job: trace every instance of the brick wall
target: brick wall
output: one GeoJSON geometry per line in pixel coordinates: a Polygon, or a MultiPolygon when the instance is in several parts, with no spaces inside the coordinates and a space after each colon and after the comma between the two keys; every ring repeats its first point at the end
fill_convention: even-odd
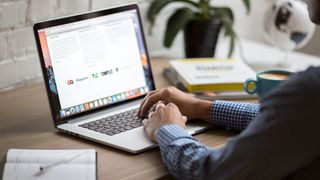
{"type": "MultiPolygon", "coordinates": [[[[146,21],[145,12],[149,5],[150,0],[59,0],[0,0],[0,91],[10,89],[14,87],[36,81],[42,80],[39,62],[32,29],[32,25],[36,22],[62,16],[94,10],[101,9],[128,3],[137,2],[140,6],[145,29],[147,37],[147,45],[152,56],[163,55],[168,55],[174,58],[179,58],[183,56],[183,42],[181,34],[178,35],[171,49],[165,49],[162,45],[162,41],[165,23],[172,10],[180,4],[168,7],[160,14],[161,18],[157,19],[155,28],[152,36],[147,33],[149,25],[146,21]]],[[[271,4],[271,0],[252,0],[253,7],[252,14],[247,18],[242,4],[240,0],[224,1],[226,0],[216,0],[212,2],[219,5],[228,5],[234,10],[236,17],[236,29],[240,36],[260,41],[264,41],[261,35],[263,14],[267,7],[271,4]],[[251,27],[257,27],[253,31],[251,27]]],[[[305,48],[305,52],[318,53],[317,49],[320,49],[317,38],[314,38],[311,44],[305,48]]],[[[318,38],[320,31],[316,33],[318,38]]]]}
{"type": "Polygon", "coordinates": [[[15,86],[41,79],[40,65],[39,62],[35,43],[32,29],[32,25],[36,22],[42,20],[61,16],[85,11],[89,11],[91,0],[1,0],[0,3],[0,89],[9,89],[15,86]]]}

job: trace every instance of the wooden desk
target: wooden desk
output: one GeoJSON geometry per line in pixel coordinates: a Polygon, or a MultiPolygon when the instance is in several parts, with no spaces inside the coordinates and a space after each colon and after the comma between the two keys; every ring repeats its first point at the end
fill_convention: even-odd
{"type": "MultiPolygon", "coordinates": [[[[58,132],[53,126],[45,89],[44,84],[42,83],[16,89],[16,90],[0,93],[0,163],[0,174],[1,178],[7,152],[9,148],[51,149],[77,149],[94,148],[98,153],[98,176],[100,180],[107,179],[157,179],[167,175],[167,173],[162,163],[160,153],[158,148],[136,155],[131,154],[96,143],[62,133],[58,132]]],[[[210,146],[218,146],[224,143],[228,137],[235,133],[219,129],[214,129],[196,136],[200,141],[210,146]]],[[[157,88],[165,87],[169,85],[165,78],[161,74],[163,68],[168,65],[167,60],[153,60],[152,65],[157,88]]]]}

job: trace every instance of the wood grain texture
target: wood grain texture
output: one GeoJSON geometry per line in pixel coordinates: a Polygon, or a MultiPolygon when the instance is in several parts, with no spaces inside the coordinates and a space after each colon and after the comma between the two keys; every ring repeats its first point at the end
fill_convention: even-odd
{"type": "MultiPolygon", "coordinates": [[[[135,155],[114,149],[110,147],[58,132],[54,127],[52,121],[48,101],[43,83],[31,85],[6,92],[0,93],[0,174],[1,178],[7,152],[9,148],[51,149],[77,149],[94,148],[98,153],[98,179],[156,179],[169,176],[162,163],[160,153],[158,148],[153,149],[143,153],[135,155]]],[[[223,129],[215,128],[211,130],[196,136],[201,142],[210,146],[215,147],[224,144],[229,137],[236,134],[235,132],[227,131],[223,129]]],[[[152,60],[152,65],[153,73],[157,88],[162,88],[169,85],[168,81],[162,76],[162,69],[168,66],[168,61],[163,59],[152,60]]]]}

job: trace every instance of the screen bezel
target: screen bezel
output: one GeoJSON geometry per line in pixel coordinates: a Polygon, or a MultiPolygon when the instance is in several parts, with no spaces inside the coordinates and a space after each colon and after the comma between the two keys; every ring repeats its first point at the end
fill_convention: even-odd
{"type": "Polygon", "coordinates": [[[61,124],[65,123],[69,120],[82,116],[90,114],[123,104],[132,101],[143,98],[147,94],[130,99],[103,106],[98,108],[93,109],[83,112],[62,118],[56,118],[60,116],[56,114],[56,110],[54,105],[54,101],[51,96],[52,94],[49,84],[49,79],[46,68],[43,53],[41,48],[40,39],[38,34],[38,30],[66,24],[75,22],[89,19],[113,14],[127,11],[132,10],[136,10],[141,31],[142,35],[142,41],[145,49],[146,59],[147,57],[148,70],[150,75],[151,87],[150,91],[155,90],[155,86],[150,59],[145,39],[139,8],[137,4],[131,4],[129,5],[96,11],[83,14],[66,17],[47,21],[41,22],[34,24],[33,29],[40,61],[41,65],[42,72],[46,88],[48,98],[50,106],[52,116],[55,127],[61,124]]]}

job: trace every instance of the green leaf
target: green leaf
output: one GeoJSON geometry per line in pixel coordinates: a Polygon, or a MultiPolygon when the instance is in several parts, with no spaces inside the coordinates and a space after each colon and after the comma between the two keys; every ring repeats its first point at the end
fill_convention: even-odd
{"type": "Polygon", "coordinates": [[[232,23],[234,22],[234,16],[232,10],[228,7],[212,7],[211,9],[211,13],[212,13],[214,18],[222,19],[223,18],[229,18],[232,23]]]}
{"type": "Polygon", "coordinates": [[[235,36],[230,36],[229,48],[228,57],[230,58],[232,55],[234,51],[235,43],[235,36]]]}
{"type": "Polygon", "coordinates": [[[174,1],[170,0],[154,0],[150,6],[147,13],[147,17],[149,21],[150,21],[152,25],[153,24],[156,17],[159,12],[167,5],[172,2],[174,1]]]}
{"type": "Polygon", "coordinates": [[[164,43],[165,47],[167,47],[167,48],[171,47],[172,43],[179,31],[185,27],[188,22],[194,19],[195,19],[195,15],[193,11],[188,8],[180,8],[182,9],[178,9],[169,19],[166,28],[164,43]]]}
{"type": "Polygon", "coordinates": [[[151,24],[151,28],[153,27],[155,20],[160,11],[169,4],[175,2],[182,2],[193,5],[193,6],[198,7],[198,4],[195,2],[191,0],[154,0],[151,4],[148,10],[147,14],[147,18],[151,24]]]}
{"type": "Polygon", "coordinates": [[[251,9],[251,7],[250,0],[243,0],[243,2],[246,8],[247,12],[247,14],[249,14],[251,9]]]}

